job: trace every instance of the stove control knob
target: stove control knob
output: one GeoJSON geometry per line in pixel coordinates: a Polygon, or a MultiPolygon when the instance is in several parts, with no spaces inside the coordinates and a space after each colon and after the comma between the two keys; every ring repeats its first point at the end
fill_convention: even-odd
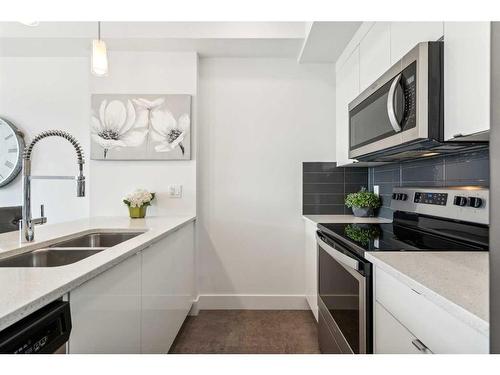
{"type": "Polygon", "coordinates": [[[393,193],[392,196],[392,198],[393,200],[397,200],[398,198],[398,194],[397,193],[393,193]]]}
{"type": "Polygon", "coordinates": [[[466,206],[467,204],[467,198],[463,196],[455,196],[454,201],[454,205],[461,206],[466,206]]]}
{"type": "Polygon", "coordinates": [[[481,198],[474,197],[470,197],[468,201],[468,206],[476,208],[478,208],[482,206],[483,202],[481,198]]]}
{"type": "Polygon", "coordinates": [[[405,193],[401,193],[400,196],[400,200],[406,201],[408,197],[409,196],[405,193]]]}

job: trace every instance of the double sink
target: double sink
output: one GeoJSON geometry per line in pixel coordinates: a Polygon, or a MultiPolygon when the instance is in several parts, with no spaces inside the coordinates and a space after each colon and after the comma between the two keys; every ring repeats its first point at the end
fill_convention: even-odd
{"type": "Polygon", "coordinates": [[[0,260],[0,267],[56,267],[71,264],[96,254],[106,249],[138,236],[145,232],[98,232],[94,233],[89,233],[69,240],[65,240],[42,248],[33,250],[22,254],[9,257],[0,260]]]}

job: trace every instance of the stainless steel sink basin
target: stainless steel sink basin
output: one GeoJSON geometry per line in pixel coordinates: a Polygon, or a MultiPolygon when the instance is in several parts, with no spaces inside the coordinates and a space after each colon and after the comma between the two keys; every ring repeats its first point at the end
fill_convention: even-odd
{"type": "Polygon", "coordinates": [[[59,242],[50,246],[2,259],[0,259],[0,267],[56,267],[71,264],[96,254],[108,248],[119,244],[137,236],[145,232],[101,232],[86,234],[72,239],[59,242]]]}
{"type": "Polygon", "coordinates": [[[14,256],[0,260],[0,267],[54,267],[66,265],[76,262],[105,250],[105,248],[95,248],[91,249],[77,248],[66,248],[62,249],[58,248],[45,248],[14,256]]]}
{"type": "Polygon", "coordinates": [[[60,248],[82,248],[111,247],[121,243],[137,236],[144,232],[104,232],[102,233],[92,233],[84,235],[68,240],[57,243],[50,246],[51,248],[55,247],[60,248]]]}

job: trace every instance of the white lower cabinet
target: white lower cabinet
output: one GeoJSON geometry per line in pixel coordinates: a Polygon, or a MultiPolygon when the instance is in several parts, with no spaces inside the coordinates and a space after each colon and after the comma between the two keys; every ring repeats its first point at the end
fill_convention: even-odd
{"type": "Polygon", "coordinates": [[[192,305],[194,284],[194,240],[193,225],[191,224],[176,231],[161,241],[154,244],[142,252],[142,306],[141,331],[142,353],[167,353],[186,317],[192,305]]]}
{"type": "Polygon", "coordinates": [[[416,291],[378,267],[375,267],[374,288],[375,301],[374,332],[375,349],[377,353],[390,353],[394,352],[413,353],[415,349],[407,346],[408,341],[418,339],[413,346],[418,347],[424,352],[430,352],[438,354],[480,354],[489,352],[489,337],[432,302],[423,294],[416,291]],[[395,342],[389,343],[384,341],[393,340],[393,334],[395,342]]]}
{"type": "Polygon", "coordinates": [[[73,326],[69,342],[69,353],[167,353],[182,325],[192,305],[194,290],[194,223],[189,223],[143,250],[120,263],[70,292],[70,305],[73,326]]]}
{"type": "Polygon", "coordinates": [[[374,350],[375,354],[424,354],[431,353],[430,350],[426,351],[423,346],[418,347],[422,343],[412,334],[398,321],[379,303],[375,301],[374,312],[374,350]]]}
{"type": "Polygon", "coordinates": [[[305,220],[305,274],[306,298],[310,308],[317,321],[318,319],[318,305],[317,301],[318,289],[318,254],[316,238],[317,224],[305,220]]]}
{"type": "Polygon", "coordinates": [[[96,354],[101,353],[118,354],[141,353],[141,292],[140,288],[141,282],[141,254],[136,254],[120,263],[70,292],[70,302],[72,325],[72,329],[69,341],[69,353],[76,354],[96,354]]]}

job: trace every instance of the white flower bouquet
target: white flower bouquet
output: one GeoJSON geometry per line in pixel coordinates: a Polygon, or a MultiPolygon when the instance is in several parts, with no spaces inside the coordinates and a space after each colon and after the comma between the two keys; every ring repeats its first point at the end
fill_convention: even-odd
{"type": "Polygon", "coordinates": [[[144,218],[146,214],[147,207],[151,205],[151,201],[155,198],[155,193],[150,192],[142,189],[139,189],[123,198],[123,202],[128,206],[131,219],[132,218],[144,218]]]}

